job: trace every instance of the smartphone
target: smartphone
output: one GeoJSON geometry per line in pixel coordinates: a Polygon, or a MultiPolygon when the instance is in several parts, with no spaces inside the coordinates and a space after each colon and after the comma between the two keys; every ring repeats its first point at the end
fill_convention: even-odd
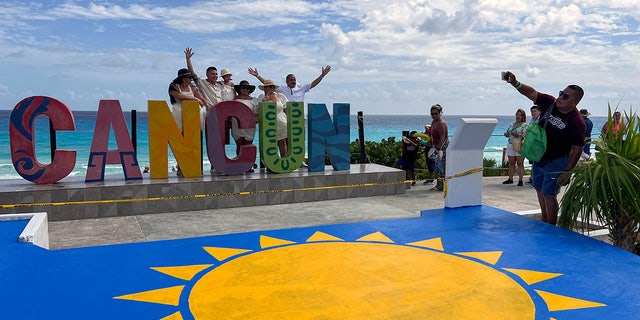
{"type": "Polygon", "coordinates": [[[509,80],[508,73],[507,71],[502,71],[501,74],[501,78],[503,81],[507,81],[509,80]]]}

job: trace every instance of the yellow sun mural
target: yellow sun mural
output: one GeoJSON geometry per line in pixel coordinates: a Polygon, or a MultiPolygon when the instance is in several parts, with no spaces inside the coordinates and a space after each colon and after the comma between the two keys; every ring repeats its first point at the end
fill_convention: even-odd
{"type": "Polygon", "coordinates": [[[536,305],[531,295],[536,295],[545,302],[548,312],[606,306],[599,303],[539,290],[531,286],[563,275],[562,274],[520,269],[495,267],[501,256],[502,251],[474,252],[446,252],[440,237],[402,244],[396,243],[381,232],[372,233],[353,241],[347,241],[332,235],[317,231],[303,243],[261,235],[260,240],[261,250],[256,251],[238,248],[204,247],[205,251],[218,261],[207,264],[154,267],[153,270],[184,281],[184,285],[163,288],[113,297],[119,299],[168,305],[177,307],[162,320],[198,319],[440,319],[536,319],[536,305]]]}

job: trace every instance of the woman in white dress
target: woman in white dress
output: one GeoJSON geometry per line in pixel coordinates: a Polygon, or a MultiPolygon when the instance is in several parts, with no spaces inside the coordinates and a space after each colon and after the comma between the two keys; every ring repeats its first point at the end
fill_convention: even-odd
{"type": "Polygon", "coordinates": [[[275,85],[274,80],[264,80],[263,85],[259,85],[259,88],[266,92],[258,97],[258,101],[275,102],[277,109],[277,141],[280,157],[285,157],[288,151],[287,138],[287,123],[286,108],[287,98],[282,94],[275,91],[279,86],[275,85]]]}
{"type": "Polygon", "coordinates": [[[223,80],[222,82],[221,80],[222,86],[221,95],[222,101],[229,101],[234,100],[236,95],[236,91],[234,90],[234,86],[235,86],[232,80],[232,74],[230,70],[225,68],[221,70],[221,76],[223,80]]]}
{"type": "MultiPolygon", "coordinates": [[[[253,112],[256,124],[258,121],[258,100],[250,95],[255,89],[255,85],[250,85],[248,81],[242,80],[239,85],[235,85],[234,87],[236,94],[235,100],[244,104],[253,112]]],[[[232,126],[232,135],[236,143],[237,148],[236,149],[238,155],[240,151],[240,146],[253,144],[254,136],[255,138],[255,128],[247,129],[242,129],[238,127],[238,122],[236,118],[231,118],[232,126]]]]}
{"type": "Polygon", "coordinates": [[[197,89],[191,84],[193,75],[188,69],[180,69],[178,72],[178,76],[172,81],[169,87],[168,92],[172,106],[172,114],[180,130],[182,131],[182,101],[198,101],[200,107],[200,127],[202,131],[204,128],[204,121],[206,114],[206,105],[205,100],[197,89]]]}

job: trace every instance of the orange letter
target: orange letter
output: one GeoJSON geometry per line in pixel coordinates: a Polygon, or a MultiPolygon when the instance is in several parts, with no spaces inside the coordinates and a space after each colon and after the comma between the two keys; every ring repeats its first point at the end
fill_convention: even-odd
{"type": "Polygon", "coordinates": [[[184,101],[182,108],[183,133],[181,133],[170,111],[166,101],[148,101],[148,117],[150,168],[150,172],[151,178],[168,178],[168,154],[167,143],[168,143],[185,177],[202,177],[202,167],[199,108],[197,101],[184,101]]]}

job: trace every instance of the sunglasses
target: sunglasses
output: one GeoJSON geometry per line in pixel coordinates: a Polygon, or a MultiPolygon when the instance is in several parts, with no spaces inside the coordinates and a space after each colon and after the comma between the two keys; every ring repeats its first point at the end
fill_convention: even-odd
{"type": "Polygon", "coordinates": [[[246,85],[242,85],[241,84],[240,89],[250,89],[250,86],[246,85]]]}
{"type": "Polygon", "coordinates": [[[571,98],[571,96],[567,94],[562,91],[559,91],[559,98],[561,98],[565,100],[567,100],[571,98]]]}
{"type": "Polygon", "coordinates": [[[433,116],[438,115],[439,115],[439,112],[431,112],[430,114],[433,116]]]}

